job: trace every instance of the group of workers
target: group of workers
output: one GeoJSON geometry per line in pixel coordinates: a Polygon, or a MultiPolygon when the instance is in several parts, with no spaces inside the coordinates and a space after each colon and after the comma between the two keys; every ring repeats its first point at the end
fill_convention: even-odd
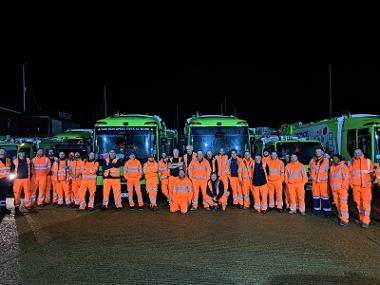
{"type": "MultiPolygon", "coordinates": [[[[166,198],[171,212],[179,211],[184,214],[189,210],[196,211],[200,202],[205,209],[225,211],[231,190],[233,207],[247,209],[251,207],[251,195],[253,199],[253,211],[265,214],[274,207],[280,212],[288,208],[290,214],[300,213],[305,216],[305,185],[308,181],[305,166],[299,162],[297,154],[291,154],[288,161],[282,162],[275,151],[270,152],[265,150],[262,155],[256,155],[252,159],[250,151],[245,151],[243,159],[238,156],[236,150],[232,150],[229,157],[222,147],[215,157],[209,150],[204,157],[203,151],[193,152],[192,145],[187,145],[185,154],[181,157],[178,149],[174,149],[171,158],[164,153],[157,163],[154,154],[149,155],[147,162],[142,165],[133,152],[125,159],[117,155],[114,149],[109,150],[107,158],[97,161],[93,152],[89,152],[87,159],[82,159],[78,152],[66,158],[65,152],[60,152],[57,158],[51,149],[45,157],[43,149],[38,149],[36,156],[31,160],[22,152],[12,161],[6,157],[5,149],[0,149],[0,208],[2,214],[10,213],[5,204],[5,194],[13,177],[14,204],[16,211],[20,210],[22,190],[24,194],[24,206],[28,209],[34,207],[37,199],[37,206],[42,207],[52,202],[61,208],[64,203],[69,207],[75,207],[81,210],[94,209],[97,176],[101,175],[103,179],[103,193],[102,210],[108,209],[110,193],[112,189],[116,209],[123,209],[121,187],[122,181],[126,181],[129,208],[135,209],[135,194],[138,209],[143,209],[144,204],[140,180],[145,177],[145,188],[149,198],[149,205],[152,210],[157,210],[157,195],[159,183],[162,193],[166,198]],[[89,200],[85,199],[89,191],[89,200]]],[[[372,187],[374,179],[380,180],[380,168],[374,169],[373,162],[365,157],[360,149],[356,149],[353,158],[347,165],[340,155],[333,155],[332,159],[320,149],[315,149],[315,156],[310,160],[309,171],[312,182],[313,214],[330,216],[332,211],[331,204],[331,195],[336,205],[340,226],[346,226],[349,220],[348,201],[348,189],[352,188],[353,197],[359,212],[359,222],[363,228],[367,228],[370,222],[370,218],[372,187]]]]}

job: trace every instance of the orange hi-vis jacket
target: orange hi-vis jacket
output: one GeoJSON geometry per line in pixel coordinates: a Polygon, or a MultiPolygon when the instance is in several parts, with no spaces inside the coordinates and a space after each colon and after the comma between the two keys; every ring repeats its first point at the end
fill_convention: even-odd
{"type": "Polygon", "coordinates": [[[8,177],[10,173],[11,165],[11,160],[7,158],[5,160],[5,165],[0,159],[0,179],[3,179],[8,177]]]}
{"type": "MultiPolygon", "coordinates": [[[[187,152],[183,157],[184,165],[185,168],[188,168],[191,162],[189,162],[187,158],[187,154],[188,156],[187,152]]],[[[194,151],[191,156],[192,156],[192,157],[191,161],[193,161],[197,159],[196,156],[196,155],[194,151]]]]}
{"type": "Polygon", "coordinates": [[[192,185],[191,181],[186,177],[183,179],[179,178],[175,181],[171,196],[172,201],[190,202],[193,196],[193,192],[192,185]]]}
{"type": "Polygon", "coordinates": [[[69,162],[70,170],[71,178],[76,179],[81,178],[76,176],[82,174],[83,162],[82,160],[73,160],[69,162]]]}
{"type": "Polygon", "coordinates": [[[359,159],[357,159],[353,158],[349,165],[350,173],[350,186],[353,187],[372,187],[372,179],[371,175],[374,171],[374,165],[370,159],[366,159],[363,154],[359,159]]]}
{"type": "Polygon", "coordinates": [[[253,169],[252,164],[254,164],[254,160],[251,158],[248,159],[244,158],[243,157],[241,166],[242,179],[247,179],[251,180],[253,175],[252,170],[253,169]]]}
{"type": "Polygon", "coordinates": [[[319,160],[312,158],[309,164],[310,175],[312,179],[312,182],[321,183],[328,182],[328,173],[330,166],[330,164],[329,160],[323,157],[319,160]]]}
{"type": "Polygon", "coordinates": [[[140,161],[136,159],[131,160],[130,158],[124,165],[124,175],[125,179],[140,179],[142,176],[142,167],[140,161]]]}
{"type": "Polygon", "coordinates": [[[36,157],[32,159],[32,172],[33,176],[38,177],[43,176],[47,176],[49,173],[52,166],[51,165],[50,159],[48,157],[44,156],[41,157],[35,156],[36,157]]]}
{"type": "Polygon", "coordinates": [[[202,159],[202,161],[200,162],[196,159],[197,160],[192,160],[188,168],[188,172],[189,176],[190,179],[205,180],[209,179],[211,173],[211,169],[210,165],[206,159],[202,159]]]}
{"type": "Polygon", "coordinates": [[[91,180],[96,179],[97,175],[97,171],[99,167],[99,161],[98,163],[95,159],[94,161],[84,161],[82,165],[82,178],[86,180],[91,180]]]}
{"type": "Polygon", "coordinates": [[[53,179],[56,181],[68,181],[69,179],[69,168],[63,168],[69,166],[69,162],[65,159],[66,160],[59,160],[58,162],[54,162],[52,169],[53,175],[53,179]]]}
{"type": "Polygon", "coordinates": [[[307,183],[308,179],[304,165],[298,161],[294,162],[289,162],[285,168],[285,182],[288,184],[304,183],[305,184],[307,183]]]}
{"type": "Polygon", "coordinates": [[[262,156],[262,162],[267,164],[268,161],[271,160],[271,156],[269,155],[267,156],[262,156]]]}
{"type": "MultiPolygon", "coordinates": [[[[27,163],[28,171],[28,178],[32,177],[31,176],[31,160],[29,158],[25,158],[27,163]]],[[[14,173],[16,176],[17,177],[18,168],[19,160],[18,158],[17,158],[13,160],[13,163],[15,167],[14,172],[14,173]]]]}
{"type": "Polygon", "coordinates": [[[376,177],[378,185],[380,186],[380,165],[378,165],[376,169],[376,177]]]}
{"type": "Polygon", "coordinates": [[[168,179],[169,175],[168,161],[165,163],[162,158],[159,162],[159,172],[160,180],[164,179],[168,179]]]}
{"type": "MultiPolygon", "coordinates": [[[[105,169],[103,176],[106,178],[111,177],[115,177],[117,178],[121,176],[120,173],[120,167],[113,167],[106,170],[105,169]]],[[[114,164],[118,162],[119,158],[115,157],[112,161],[108,158],[105,160],[108,165],[111,162],[113,164],[114,164]]]]}
{"type": "Polygon", "coordinates": [[[276,160],[270,159],[268,160],[267,164],[269,168],[268,182],[283,182],[284,180],[285,172],[285,168],[284,164],[279,158],[275,159],[276,160]]]}
{"type": "Polygon", "coordinates": [[[348,190],[349,186],[350,176],[350,172],[348,167],[343,160],[337,164],[332,164],[330,168],[329,179],[330,177],[330,186],[333,191],[337,191],[342,189],[347,190],[348,190]]]}
{"type": "Polygon", "coordinates": [[[157,162],[155,161],[152,162],[148,161],[143,165],[144,175],[145,179],[155,178],[158,179],[158,175],[159,167],[157,162]]]}
{"type": "Polygon", "coordinates": [[[218,176],[228,176],[229,174],[228,160],[228,156],[226,155],[216,155],[215,158],[217,162],[218,168],[218,176]]]}

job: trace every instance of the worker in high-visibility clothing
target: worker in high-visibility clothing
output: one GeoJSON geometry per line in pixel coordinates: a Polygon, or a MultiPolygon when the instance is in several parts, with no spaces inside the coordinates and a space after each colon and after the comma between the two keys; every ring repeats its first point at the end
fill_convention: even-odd
{"type": "Polygon", "coordinates": [[[207,184],[207,188],[206,192],[211,201],[210,206],[214,208],[214,210],[220,210],[225,211],[227,206],[228,192],[225,188],[224,190],[224,185],[218,178],[217,174],[214,171],[211,175],[210,179],[207,184]]]}
{"type": "MultiPolygon", "coordinates": [[[[174,148],[173,151],[173,156],[169,158],[168,169],[169,167],[169,178],[168,182],[169,192],[169,194],[171,190],[173,190],[174,183],[177,178],[178,178],[180,169],[184,169],[184,165],[182,157],[179,156],[179,150],[176,148],[174,148]]],[[[186,169],[185,172],[186,174],[186,169]]]]}
{"type": "Polygon", "coordinates": [[[21,204],[21,192],[25,193],[24,194],[24,206],[29,209],[30,203],[30,189],[31,167],[31,163],[30,159],[26,157],[25,151],[20,151],[17,158],[13,160],[12,172],[15,175],[13,184],[14,202],[16,212],[19,211],[21,204]]]}
{"type": "Polygon", "coordinates": [[[250,151],[245,151],[244,157],[242,160],[242,170],[241,168],[242,174],[242,179],[243,183],[242,187],[243,201],[244,209],[248,209],[250,206],[250,193],[252,190],[252,169],[253,169],[252,165],[255,161],[252,159],[250,151]]]}
{"type": "Polygon", "coordinates": [[[209,162],[210,166],[212,172],[216,172],[216,174],[218,169],[217,166],[217,162],[214,156],[213,155],[212,151],[207,151],[206,154],[205,159],[209,162]]]}
{"type": "Polygon", "coordinates": [[[149,196],[150,204],[150,208],[154,211],[158,210],[157,205],[157,200],[158,182],[158,178],[159,166],[157,162],[155,160],[154,154],[150,154],[148,158],[148,161],[144,164],[143,169],[145,180],[146,190],[149,196]]]}
{"type": "Polygon", "coordinates": [[[264,214],[268,212],[268,205],[267,201],[268,197],[268,178],[269,168],[266,163],[262,161],[262,157],[256,154],[254,163],[252,163],[252,194],[254,198],[254,210],[260,213],[260,212],[264,214]]]}
{"type": "Polygon", "coordinates": [[[166,197],[167,201],[169,201],[169,181],[168,183],[169,177],[168,158],[165,152],[161,154],[161,159],[159,162],[159,172],[160,186],[162,194],[166,197]]]}
{"type": "MultiPolygon", "coordinates": [[[[51,201],[51,190],[53,190],[52,193],[53,194],[52,201],[55,204],[57,204],[58,200],[58,196],[56,191],[55,188],[54,181],[51,169],[50,170],[47,177],[47,179],[45,200],[44,202],[45,204],[49,204],[51,201]]],[[[49,149],[48,152],[48,157],[50,161],[50,164],[53,165],[55,161],[55,156],[54,151],[53,149],[49,149]]]]}
{"type": "Polygon", "coordinates": [[[241,158],[237,156],[237,152],[234,148],[232,151],[231,149],[231,156],[229,160],[228,161],[228,172],[229,176],[228,176],[232,192],[233,201],[233,205],[238,208],[243,209],[243,203],[242,188],[243,184],[242,177],[242,160],[241,158]]]}
{"type": "Polygon", "coordinates": [[[268,182],[269,204],[269,208],[273,209],[276,205],[277,210],[281,213],[283,212],[283,199],[282,201],[283,191],[284,174],[285,168],[284,163],[279,159],[276,151],[271,151],[271,158],[267,162],[268,168],[269,166],[268,182]]]}
{"type": "Polygon", "coordinates": [[[339,225],[344,226],[348,225],[349,219],[348,197],[348,193],[350,178],[350,172],[348,167],[343,160],[341,155],[335,154],[333,157],[333,162],[330,168],[329,177],[329,181],[332,192],[333,198],[337,208],[339,221],[339,225]]]}
{"type": "Polygon", "coordinates": [[[80,202],[80,192],[79,190],[81,185],[83,161],[82,162],[81,156],[79,152],[75,152],[74,157],[74,159],[70,161],[70,165],[71,185],[72,201],[74,201],[75,205],[75,207],[79,208],[80,202]]]}
{"type": "Polygon", "coordinates": [[[4,215],[9,214],[12,212],[10,210],[6,208],[6,196],[10,186],[10,175],[11,167],[12,163],[10,159],[6,157],[6,153],[5,149],[1,148],[0,149],[0,215],[4,215]]]}
{"type": "Polygon", "coordinates": [[[315,151],[315,157],[312,158],[309,164],[309,170],[312,182],[313,209],[314,209],[313,213],[316,215],[320,215],[322,213],[326,216],[331,216],[332,209],[330,201],[328,183],[328,173],[330,166],[330,161],[325,155],[323,150],[318,147],[315,151]]]}
{"type": "Polygon", "coordinates": [[[379,164],[376,169],[375,176],[376,174],[377,184],[379,187],[380,185],[380,164],[379,164]]]}
{"type": "Polygon", "coordinates": [[[104,160],[102,165],[103,175],[103,197],[102,210],[104,210],[108,207],[110,191],[112,190],[113,192],[115,205],[118,210],[122,209],[121,192],[121,180],[120,182],[121,172],[122,160],[116,157],[116,153],[114,149],[110,149],[108,153],[108,157],[104,160]]]}
{"type": "Polygon", "coordinates": [[[141,189],[141,185],[140,180],[142,176],[142,167],[140,161],[136,159],[135,153],[131,153],[128,160],[124,163],[124,177],[127,181],[127,186],[129,205],[130,209],[134,209],[135,205],[134,200],[134,190],[137,196],[138,208],[139,210],[143,210],[144,205],[143,200],[141,189]]]}
{"type": "Polygon", "coordinates": [[[183,214],[186,214],[191,203],[193,195],[192,184],[190,180],[186,175],[184,170],[180,168],[178,177],[175,181],[172,190],[170,190],[170,212],[174,213],[175,212],[179,211],[183,214]]]}
{"type": "Polygon", "coordinates": [[[292,154],[290,158],[290,162],[286,165],[285,170],[285,182],[287,185],[289,197],[290,209],[289,214],[295,214],[297,211],[297,206],[298,204],[300,214],[304,216],[305,214],[305,191],[304,187],[308,180],[308,179],[304,165],[298,161],[298,157],[297,154],[292,154]]]}
{"type": "Polygon", "coordinates": [[[359,221],[362,228],[368,228],[370,223],[370,219],[372,196],[372,175],[374,175],[374,166],[373,162],[369,159],[365,157],[361,149],[356,149],[354,152],[354,156],[349,166],[350,172],[350,185],[352,189],[353,194],[353,198],[358,210],[359,214],[359,221]]]}
{"type": "Polygon", "coordinates": [[[47,177],[49,173],[51,168],[51,164],[49,158],[44,155],[44,151],[42,148],[38,148],[36,156],[32,160],[32,176],[30,202],[30,206],[33,207],[35,203],[37,188],[38,190],[38,196],[37,203],[40,208],[44,207],[44,201],[46,196],[50,195],[50,191],[46,190],[47,181],[47,177]]]}
{"type": "Polygon", "coordinates": [[[215,170],[218,176],[218,179],[223,182],[224,186],[224,190],[225,188],[227,193],[227,191],[229,184],[228,185],[229,177],[229,170],[228,161],[229,161],[228,157],[225,153],[224,147],[219,150],[219,154],[215,156],[216,163],[217,167],[217,169],[215,170]]]}
{"type": "Polygon", "coordinates": [[[199,190],[201,190],[202,196],[203,206],[205,209],[209,209],[209,203],[210,197],[206,194],[207,184],[210,177],[211,172],[211,168],[208,162],[204,157],[202,151],[198,151],[196,159],[192,160],[188,168],[188,175],[192,182],[193,188],[193,195],[191,211],[198,209],[199,190]]]}
{"type": "Polygon", "coordinates": [[[262,158],[261,160],[262,162],[267,164],[268,160],[269,162],[270,156],[270,150],[268,149],[264,149],[263,152],[262,158]]]}
{"type": "Polygon", "coordinates": [[[96,191],[96,186],[97,172],[99,168],[99,162],[95,158],[95,152],[89,152],[87,160],[83,161],[82,166],[82,170],[81,172],[82,176],[81,183],[79,191],[80,199],[80,210],[85,210],[87,206],[90,212],[94,210],[95,195],[96,191]],[[86,201],[86,196],[87,190],[89,193],[89,200],[87,205],[86,201]]]}
{"type": "Polygon", "coordinates": [[[53,176],[54,182],[56,186],[56,190],[58,195],[58,202],[57,207],[62,207],[64,199],[67,207],[71,207],[71,193],[69,187],[69,180],[70,176],[69,161],[67,160],[64,152],[59,152],[59,157],[54,163],[52,167],[53,176]]]}
{"type": "Polygon", "coordinates": [[[195,160],[197,156],[195,152],[193,151],[193,147],[191,145],[187,145],[186,148],[186,152],[183,156],[184,168],[186,173],[189,166],[193,159],[194,160],[195,160]]]}

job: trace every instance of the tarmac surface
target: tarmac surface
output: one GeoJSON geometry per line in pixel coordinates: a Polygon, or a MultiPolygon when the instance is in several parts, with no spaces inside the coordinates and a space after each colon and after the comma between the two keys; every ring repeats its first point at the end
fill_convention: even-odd
{"type": "Polygon", "coordinates": [[[16,215],[12,213],[0,220],[0,284],[362,284],[380,284],[380,223],[374,221],[368,229],[362,229],[352,221],[346,229],[338,226],[332,218],[316,217],[308,213],[305,217],[285,213],[271,212],[265,215],[254,213],[250,210],[229,209],[225,212],[212,212],[201,209],[185,215],[169,213],[165,205],[160,205],[158,212],[123,209],[119,212],[112,207],[106,211],[78,212],[74,209],[47,207],[16,215]]]}

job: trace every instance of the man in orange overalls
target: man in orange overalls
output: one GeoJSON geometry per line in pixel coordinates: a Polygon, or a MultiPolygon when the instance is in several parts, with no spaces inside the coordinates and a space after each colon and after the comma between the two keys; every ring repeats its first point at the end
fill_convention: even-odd
{"type": "Polygon", "coordinates": [[[170,190],[170,212],[173,213],[179,211],[183,214],[187,214],[188,208],[191,204],[192,198],[193,197],[192,184],[190,180],[186,175],[184,170],[180,168],[178,177],[175,181],[172,190],[170,190]]]}
{"type": "Polygon", "coordinates": [[[192,182],[193,186],[193,198],[191,211],[197,209],[198,207],[199,190],[201,190],[203,203],[203,207],[206,209],[209,209],[209,204],[208,202],[209,198],[206,192],[207,187],[207,183],[211,173],[211,168],[209,162],[205,159],[204,159],[202,151],[198,151],[196,159],[192,160],[188,168],[188,175],[192,182]]]}
{"type": "Polygon", "coordinates": [[[127,181],[127,189],[128,193],[129,205],[130,209],[134,209],[135,205],[133,195],[135,190],[137,198],[138,204],[138,209],[143,211],[143,204],[144,206],[143,199],[141,189],[141,184],[140,180],[142,176],[142,167],[140,161],[136,159],[135,153],[131,153],[128,160],[124,163],[124,177],[127,181]]]}
{"type": "Polygon", "coordinates": [[[284,164],[278,157],[277,152],[273,151],[271,153],[271,158],[267,162],[269,169],[268,182],[269,204],[269,208],[273,209],[276,204],[276,206],[278,211],[282,213],[283,211],[283,202],[282,198],[283,194],[284,170],[285,169],[284,164]]]}
{"type": "Polygon", "coordinates": [[[120,170],[121,172],[122,160],[116,157],[116,153],[114,149],[111,149],[108,154],[108,158],[105,159],[102,166],[103,172],[103,200],[102,211],[108,208],[109,199],[109,195],[112,188],[114,197],[115,205],[118,210],[122,209],[121,192],[121,183],[120,179],[121,175],[120,170]]]}
{"type": "Polygon", "coordinates": [[[62,207],[63,205],[63,201],[65,198],[66,205],[67,207],[71,207],[71,193],[69,187],[69,163],[65,156],[65,152],[60,152],[59,154],[59,158],[55,161],[52,168],[54,183],[55,183],[58,196],[58,202],[57,207],[62,207]]]}
{"type": "Polygon", "coordinates": [[[238,209],[243,209],[243,203],[242,188],[243,184],[242,177],[242,160],[241,158],[237,156],[237,153],[235,149],[231,150],[231,157],[228,161],[228,172],[231,189],[232,190],[233,204],[234,206],[240,208],[238,209]]]}
{"type": "Polygon", "coordinates": [[[44,207],[44,202],[46,195],[50,195],[50,189],[47,193],[46,184],[47,186],[47,177],[49,173],[51,168],[51,164],[49,158],[44,155],[44,150],[41,148],[39,148],[36,155],[32,160],[32,176],[30,202],[30,206],[33,207],[35,203],[37,187],[38,189],[38,196],[37,203],[40,208],[44,207]]]}
{"type": "Polygon", "coordinates": [[[155,161],[154,154],[150,154],[148,158],[148,161],[144,164],[143,168],[145,180],[146,190],[149,196],[150,204],[150,208],[154,211],[158,210],[157,209],[157,201],[158,175],[159,167],[157,162],[155,161]]]}
{"type": "Polygon", "coordinates": [[[250,205],[250,193],[252,189],[252,165],[254,162],[249,151],[245,151],[244,157],[242,160],[242,180],[243,184],[242,188],[243,198],[244,209],[248,209],[250,205]]]}
{"type": "Polygon", "coordinates": [[[372,175],[374,175],[374,166],[373,162],[369,159],[364,157],[364,155],[361,149],[356,149],[354,152],[354,156],[349,166],[350,172],[350,185],[352,189],[354,201],[358,209],[360,223],[362,228],[368,228],[370,223],[371,204],[372,198],[372,175]]]}
{"type": "Polygon", "coordinates": [[[166,153],[162,153],[161,157],[162,157],[160,161],[159,162],[159,170],[160,186],[162,194],[166,197],[167,201],[169,201],[169,176],[168,159],[166,153]]]}
{"type": "Polygon", "coordinates": [[[97,173],[99,166],[99,162],[95,160],[95,153],[91,151],[88,155],[88,160],[85,160],[82,165],[82,176],[81,185],[79,190],[80,194],[80,210],[85,210],[87,205],[86,202],[86,194],[88,189],[89,194],[89,198],[88,207],[89,211],[94,211],[94,206],[96,187],[96,183],[97,173]]]}
{"type": "Polygon", "coordinates": [[[217,173],[219,180],[223,182],[225,191],[227,192],[229,184],[228,185],[229,175],[229,168],[228,161],[229,161],[228,157],[225,153],[225,152],[224,148],[221,148],[218,155],[215,156],[217,167],[217,173]]]}
{"type": "Polygon", "coordinates": [[[79,152],[75,152],[74,157],[74,159],[70,161],[71,184],[72,200],[74,201],[76,209],[77,208],[79,208],[80,202],[80,193],[79,189],[81,185],[83,161],[82,160],[79,152]]]}
{"type": "Polygon", "coordinates": [[[31,167],[31,162],[29,158],[27,158],[25,152],[20,151],[17,158],[13,160],[13,171],[15,178],[13,186],[14,198],[14,203],[16,212],[18,212],[20,208],[21,204],[21,199],[20,199],[22,190],[24,193],[24,205],[27,209],[30,204],[30,189],[31,167]]]}

